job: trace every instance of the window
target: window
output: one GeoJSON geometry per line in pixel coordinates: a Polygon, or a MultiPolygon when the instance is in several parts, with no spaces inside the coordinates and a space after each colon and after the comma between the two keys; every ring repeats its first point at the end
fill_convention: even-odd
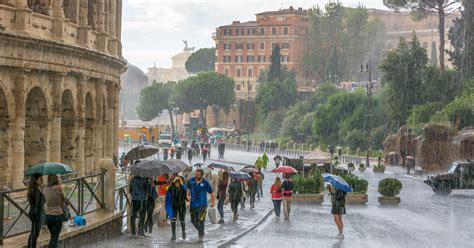
{"type": "Polygon", "coordinates": [[[266,56],[264,55],[259,55],[258,58],[258,62],[260,63],[264,63],[265,61],[266,56]]]}
{"type": "Polygon", "coordinates": [[[247,73],[247,77],[253,77],[253,70],[252,69],[248,69],[247,73]]]}
{"type": "Polygon", "coordinates": [[[278,28],[274,27],[272,29],[272,34],[277,34],[277,29],[278,28]]]}
{"type": "Polygon", "coordinates": [[[272,43],[272,49],[276,49],[275,48],[277,45],[277,43],[272,43]]]}
{"type": "Polygon", "coordinates": [[[265,33],[265,28],[260,28],[260,35],[264,35],[265,33]]]}
{"type": "Polygon", "coordinates": [[[242,63],[242,56],[241,55],[237,55],[235,58],[235,62],[238,63],[242,63]]]}
{"type": "Polygon", "coordinates": [[[236,46],[237,51],[238,50],[242,50],[243,46],[243,43],[237,43],[235,44],[236,46]]]}
{"type": "Polygon", "coordinates": [[[289,49],[289,43],[285,42],[286,43],[282,43],[281,46],[282,49],[289,49]]]}
{"type": "Polygon", "coordinates": [[[236,86],[236,91],[240,91],[241,90],[241,86],[242,85],[238,84],[236,86]]]}
{"type": "Polygon", "coordinates": [[[284,63],[288,63],[289,61],[289,55],[282,55],[281,58],[281,62],[284,63]]]}
{"type": "Polygon", "coordinates": [[[232,35],[232,29],[224,29],[224,34],[225,36],[229,36],[232,35]]]}
{"type": "Polygon", "coordinates": [[[236,29],[236,34],[237,36],[241,35],[241,30],[240,29],[236,29]]]}
{"type": "Polygon", "coordinates": [[[227,76],[229,76],[229,69],[225,68],[227,69],[224,69],[224,74],[227,76]]]}
{"type": "Polygon", "coordinates": [[[251,29],[247,29],[247,35],[251,35],[251,29]]]}
{"type": "Polygon", "coordinates": [[[265,50],[265,43],[260,43],[259,46],[259,48],[263,50],[264,48],[265,50]]]}
{"type": "Polygon", "coordinates": [[[288,35],[288,27],[284,27],[284,35],[288,35]]]}
{"type": "Polygon", "coordinates": [[[224,43],[224,50],[230,50],[231,48],[231,44],[229,43],[224,43]]]}
{"type": "Polygon", "coordinates": [[[236,77],[241,77],[241,69],[239,68],[237,69],[236,70],[236,77]]]}
{"type": "Polygon", "coordinates": [[[250,83],[248,86],[248,91],[252,91],[252,85],[250,83]]]}
{"type": "Polygon", "coordinates": [[[223,62],[226,63],[230,63],[231,61],[231,56],[224,56],[223,58],[223,62]]]}
{"type": "Polygon", "coordinates": [[[254,45],[256,44],[252,43],[247,43],[247,49],[249,50],[253,50],[255,46],[254,45]]]}
{"type": "Polygon", "coordinates": [[[250,55],[248,57],[247,55],[246,61],[247,59],[247,63],[253,63],[254,61],[254,56],[250,55]]]}
{"type": "Polygon", "coordinates": [[[256,35],[256,28],[252,28],[252,35],[256,35]]]}

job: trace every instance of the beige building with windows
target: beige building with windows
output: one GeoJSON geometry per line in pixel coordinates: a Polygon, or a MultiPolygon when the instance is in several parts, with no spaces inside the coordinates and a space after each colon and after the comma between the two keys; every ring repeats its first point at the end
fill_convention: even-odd
{"type": "Polygon", "coordinates": [[[118,149],[116,134],[119,119],[118,115],[120,82],[120,74],[125,70],[125,63],[122,57],[121,32],[122,0],[72,0],[68,1],[56,0],[0,0],[0,171],[0,186],[12,188],[22,186],[24,171],[32,165],[48,161],[69,164],[80,174],[96,170],[101,160],[106,157],[111,158],[118,149]]]}
{"type": "Polygon", "coordinates": [[[172,63],[171,68],[157,68],[155,63],[154,67],[148,68],[148,72],[146,74],[148,78],[148,85],[151,85],[155,81],[159,83],[161,82],[165,83],[171,81],[177,82],[185,79],[189,77],[190,75],[185,68],[185,64],[187,60],[192,54],[194,49],[190,49],[186,47],[183,51],[171,57],[172,63]]]}

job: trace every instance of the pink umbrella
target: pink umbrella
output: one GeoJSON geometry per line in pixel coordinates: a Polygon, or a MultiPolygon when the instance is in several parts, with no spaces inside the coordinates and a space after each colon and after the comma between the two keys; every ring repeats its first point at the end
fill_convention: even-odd
{"type": "Polygon", "coordinates": [[[298,173],[298,171],[292,167],[290,166],[280,166],[280,167],[273,169],[272,172],[285,173],[298,173]]]}

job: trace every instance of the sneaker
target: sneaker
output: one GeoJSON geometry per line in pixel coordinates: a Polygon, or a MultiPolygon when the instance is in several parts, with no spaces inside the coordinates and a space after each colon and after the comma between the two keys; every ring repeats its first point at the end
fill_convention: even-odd
{"type": "Polygon", "coordinates": [[[201,242],[202,244],[203,240],[203,236],[199,236],[198,242],[201,242]]]}
{"type": "Polygon", "coordinates": [[[281,218],[278,216],[276,216],[276,220],[279,220],[281,218]]]}
{"type": "Polygon", "coordinates": [[[218,222],[218,224],[224,224],[226,222],[222,219],[221,218],[218,222]]]}
{"type": "Polygon", "coordinates": [[[341,233],[340,233],[334,238],[337,239],[343,240],[344,239],[344,235],[341,233]]]}

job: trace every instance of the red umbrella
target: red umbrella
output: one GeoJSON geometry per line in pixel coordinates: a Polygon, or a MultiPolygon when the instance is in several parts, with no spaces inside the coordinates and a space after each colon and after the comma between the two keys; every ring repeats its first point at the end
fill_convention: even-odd
{"type": "Polygon", "coordinates": [[[273,169],[272,172],[291,173],[298,173],[298,171],[292,167],[290,166],[280,166],[280,167],[273,169]]]}

